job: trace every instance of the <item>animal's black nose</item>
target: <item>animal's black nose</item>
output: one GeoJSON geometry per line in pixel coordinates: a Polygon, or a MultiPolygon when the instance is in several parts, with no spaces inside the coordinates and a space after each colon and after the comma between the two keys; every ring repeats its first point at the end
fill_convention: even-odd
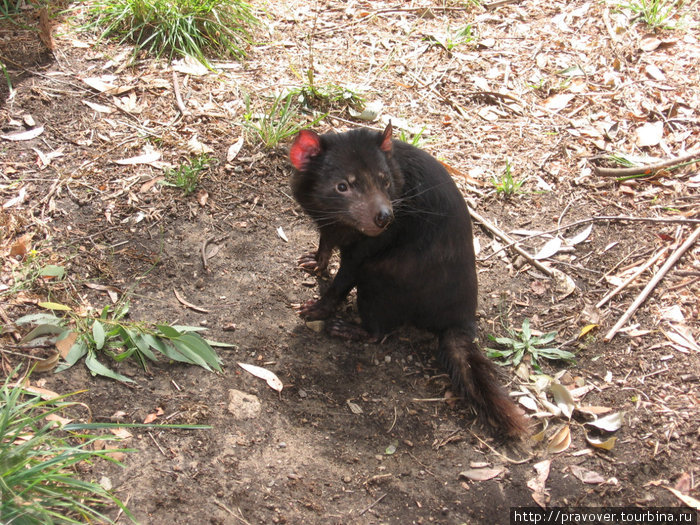
{"type": "Polygon", "coordinates": [[[374,220],[375,224],[380,228],[385,228],[393,219],[393,213],[390,207],[382,207],[375,217],[374,220]]]}

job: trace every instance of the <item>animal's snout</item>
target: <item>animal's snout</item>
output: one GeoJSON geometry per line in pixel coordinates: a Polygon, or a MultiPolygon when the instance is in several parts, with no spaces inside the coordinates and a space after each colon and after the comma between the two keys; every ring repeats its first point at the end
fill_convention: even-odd
{"type": "Polygon", "coordinates": [[[382,229],[389,225],[392,221],[394,216],[391,207],[387,206],[382,206],[374,218],[374,222],[376,226],[382,229]]]}

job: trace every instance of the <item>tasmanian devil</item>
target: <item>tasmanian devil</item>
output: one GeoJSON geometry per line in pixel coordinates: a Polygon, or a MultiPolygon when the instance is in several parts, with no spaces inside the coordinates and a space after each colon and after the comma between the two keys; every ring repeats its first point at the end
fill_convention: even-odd
{"type": "Polygon", "coordinates": [[[452,179],[440,163],[424,151],[392,138],[392,127],[390,123],[382,133],[361,129],[338,134],[319,135],[307,129],[299,133],[290,149],[290,159],[296,170],[291,182],[294,197],[317,224],[320,234],[318,251],[300,257],[299,264],[308,271],[321,272],[326,269],[334,247],[340,249],[340,267],[330,286],[318,301],[310,301],[301,307],[300,314],[308,320],[328,319],[353,288],[357,288],[357,304],[362,327],[336,320],[329,324],[331,334],[353,339],[377,339],[405,323],[437,333],[439,340],[437,356],[449,372],[454,385],[496,429],[510,436],[521,435],[526,429],[525,419],[499,384],[494,366],[476,345],[477,279],[470,218],[463,198],[452,179]]]}

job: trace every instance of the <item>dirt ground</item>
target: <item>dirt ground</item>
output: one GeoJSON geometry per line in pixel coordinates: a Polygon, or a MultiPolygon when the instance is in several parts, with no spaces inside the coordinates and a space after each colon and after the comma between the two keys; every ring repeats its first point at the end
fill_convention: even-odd
{"type": "MultiPolygon", "coordinates": [[[[49,300],[102,309],[111,299],[85,284],[111,285],[130,298],[130,319],[208,327],[208,338],[237,345],[220,351],[225,370],[218,374],[162,361],[145,372],[129,361],[112,366],[136,381],[129,385],[91,375],[81,362],[65,372],[33,375],[37,383],[59,393],[87,390],[75,398],[89,405],[94,421],[140,422],[158,412],[157,422],[210,424],[210,430],[132,430],[124,468],[97,462],[84,472],[93,480],[107,479],[142,524],[332,523],[507,523],[511,506],[675,506],[700,498],[700,353],[692,341],[699,333],[700,254],[697,243],[682,255],[619,334],[606,343],[604,337],[650,279],[650,271],[601,307],[594,306],[628,273],[667,246],[655,269],[698,227],[698,162],[645,178],[622,181],[593,170],[596,157],[626,153],[662,161],[697,150],[700,139],[700,50],[697,2],[686,3],[672,19],[680,28],[653,30],[614,3],[576,1],[543,3],[526,0],[486,9],[467,2],[410,2],[400,7],[380,1],[259,3],[265,23],[246,61],[228,63],[200,76],[176,68],[177,84],[188,114],[178,112],[171,64],[145,57],[131,64],[131,49],[74,30],[81,15],[52,13],[54,50],[50,53],[35,32],[11,25],[0,27],[0,54],[13,84],[0,92],[0,136],[44,126],[43,132],[31,140],[0,139],[0,239],[3,258],[0,304],[6,317],[0,341],[4,376],[21,360],[11,333],[11,320],[39,310],[37,302],[49,300]],[[611,451],[590,445],[585,439],[594,435],[583,409],[568,419],[541,403],[529,413],[541,439],[508,444],[479,424],[467,406],[443,401],[450,381],[431,356],[437,341],[429,334],[408,328],[391,335],[380,345],[337,341],[304,325],[293,308],[318,293],[318,280],[297,269],[296,258],[316,245],[318,235],[289,194],[288,141],[269,151],[243,131],[244,93],[261,109],[279,89],[303,86],[310,66],[318,84],[360,88],[368,102],[383,102],[382,119],[391,118],[397,128],[425,129],[420,145],[448,165],[465,196],[481,215],[518,239],[518,231],[543,232],[586,219],[599,218],[555,233],[568,240],[593,225],[585,239],[541,261],[571,277],[569,289],[536,269],[477,224],[482,344],[529,319],[534,330],[557,332],[556,345],[576,353],[576,363],[541,361],[543,373],[575,392],[577,405],[624,415],[611,451]],[[218,163],[207,172],[193,195],[157,183],[165,165],[177,166],[191,155],[193,138],[211,148],[218,163]],[[28,261],[9,252],[21,237],[28,241],[38,262],[64,265],[68,277],[61,283],[26,281],[28,261]],[[526,179],[518,194],[505,199],[490,181],[503,175],[507,161],[516,180],[526,179]],[[285,386],[279,394],[236,363],[253,363],[275,372],[285,386]],[[83,80],[93,76],[125,89],[117,95],[98,91],[83,80]],[[159,151],[158,162],[123,165],[115,161],[159,151]],[[473,40],[456,44],[456,31],[471,25],[473,40]],[[672,219],[677,222],[610,220],[602,216],[672,219]],[[663,128],[660,141],[639,130],[646,124],[663,128]],[[246,141],[233,160],[226,156],[241,135],[246,141]],[[201,253],[205,242],[215,249],[204,267],[201,253]],[[569,435],[571,444],[557,447],[558,439],[569,435]],[[206,312],[186,307],[177,295],[206,312]]],[[[517,398],[538,399],[537,371],[529,365],[502,368],[502,379],[517,398]]],[[[315,129],[321,132],[385,124],[354,120],[340,104],[315,129]]],[[[550,238],[540,235],[522,244],[536,254],[550,238]]],[[[352,300],[339,315],[353,318],[352,300]]]]}

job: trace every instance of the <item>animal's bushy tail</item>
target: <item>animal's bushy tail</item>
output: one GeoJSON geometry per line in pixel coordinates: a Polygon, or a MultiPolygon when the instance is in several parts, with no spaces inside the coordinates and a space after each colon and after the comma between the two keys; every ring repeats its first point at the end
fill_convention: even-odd
{"type": "Polygon", "coordinates": [[[483,353],[468,330],[459,328],[445,330],[439,337],[439,357],[449,372],[454,386],[477,410],[480,416],[493,427],[511,437],[524,436],[528,431],[527,422],[522,412],[509,397],[498,380],[495,366],[483,353]]]}

